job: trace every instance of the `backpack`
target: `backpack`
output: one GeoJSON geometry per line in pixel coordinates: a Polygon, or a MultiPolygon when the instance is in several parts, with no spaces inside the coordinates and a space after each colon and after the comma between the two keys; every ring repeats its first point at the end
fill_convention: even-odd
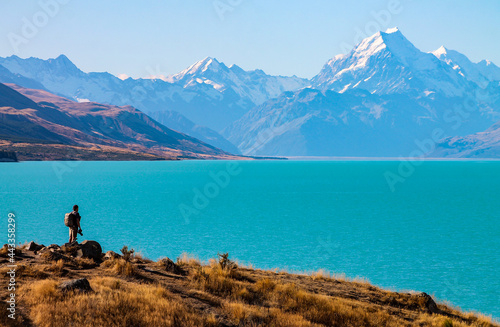
{"type": "Polygon", "coordinates": [[[65,214],[64,223],[67,227],[73,228],[76,227],[76,222],[75,215],[71,212],[72,213],[67,213],[65,214]]]}

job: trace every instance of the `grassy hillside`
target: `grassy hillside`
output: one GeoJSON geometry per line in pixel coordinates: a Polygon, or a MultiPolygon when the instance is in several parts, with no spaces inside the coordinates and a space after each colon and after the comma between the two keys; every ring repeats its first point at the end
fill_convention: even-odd
{"type": "MultiPolygon", "coordinates": [[[[497,326],[487,317],[457,310],[443,304],[436,304],[428,295],[391,292],[375,287],[364,281],[352,281],[319,272],[307,275],[302,275],[240,267],[226,257],[222,257],[205,264],[186,256],[177,259],[176,264],[167,258],[154,262],[123,249],[124,255],[106,257],[102,263],[96,263],[91,259],[76,258],[70,255],[46,251],[40,255],[23,249],[18,254],[17,278],[19,287],[17,291],[17,320],[13,322],[5,316],[7,291],[4,287],[0,292],[2,311],[0,325],[31,326],[302,326],[435,326],[443,327],[457,326],[497,326]],[[85,277],[90,283],[91,290],[87,292],[77,290],[65,291],[60,287],[62,281],[85,277]]],[[[1,268],[2,284],[7,285],[6,268],[1,268]]],[[[8,260],[0,258],[0,263],[4,264],[8,260]]],[[[5,249],[0,252],[6,258],[5,249]]]]}

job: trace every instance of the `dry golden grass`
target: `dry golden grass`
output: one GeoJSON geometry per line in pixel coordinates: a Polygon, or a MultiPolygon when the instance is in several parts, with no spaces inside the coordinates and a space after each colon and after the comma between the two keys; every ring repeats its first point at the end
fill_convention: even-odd
{"type": "MultiPolygon", "coordinates": [[[[43,268],[30,264],[18,264],[16,270],[16,277],[19,278],[26,278],[41,279],[46,278],[50,275],[49,274],[43,271],[43,268]]],[[[0,275],[5,276],[7,272],[11,269],[6,267],[1,269],[0,270],[0,275]]]]}
{"type": "MultiPolygon", "coordinates": [[[[282,283],[266,278],[258,280],[254,283],[248,282],[246,277],[236,269],[224,269],[215,261],[210,261],[210,265],[198,267],[192,270],[190,275],[191,285],[199,289],[225,299],[226,307],[230,314],[233,323],[252,326],[305,326],[309,325],[334,326],[350,326],[354,327],[369,326],[443,326],[447,324],[451,326],[492,326],[491,319],[470,314],[467,321],[426,313],[423,298],[401,295],[401,302],[405,301],[407,307],[417,311],[413,316],[417,319],[412,323],[403,317],[389,313],[386,307],[374,305],[353,300],[312,293],[305,290],[293,283],[282,283]]],[[[376,289],[365,280],[356,279],[347,283],[355,285],[361,289],[376,289]]],[[[309,277],[313,280],[321,280],[332,279],[332,275],[321,271],[309,277]]],[[[389,294],[399,294],[387,292],[389,294]]]]}
{"type": "Polygon", "coordinates": [[[93,268],[97,266],[96,262],[93,259],[89,258],[73,258],[72,263],[73,266],[79,269],[86,269],[93,268]]]}
{"type": "Polygon", "coordinates": [[[166,289],[159,286],[132,283],[108,277],[99,277],[89,280],[94,291],[86,294],[71,292],[64,294],[57,288],[58,283],[53,280],[38,281],[21,289],[23,302],[31,306],[29,316],[36,325],[41,327],[76,326],[213,326],[217,324],[213,317],[201,317],[170,294],[166,289]]]}
{"type": "Polygon", "coordinates": [[[229,312],[230,318],[232,323],[239,326],[260,326],[293,327],[313,326],[313,324],[302,317],[301,316],[282,312],[281,310],[274,308],[265,308],[256,306],[252,306],[241,303],[226,303],[224,307],[229,312]]]}
{"type": "Polygon", "coordinates": [[[211,267],[200,267],[194,271],[191,276],[190,276],[192,280],[194,285],[202,290],[218,296],[229,296],[236,293],[243,288],[239,286],[236,281],[229,277],[229,273],[226,272],[221,269],[215,269],[211,267]]]}
{"type": "Polygon", "coordinates": [[[334,280],[350,282],[359,284],[364,285],[371,286],[370,281],[366,278],[359,277],[351,278],[347,277],[344,272],[340,274],[338,273],[333,273],[327,270],[323,269],[319,269],[319,270],[306,273],[306,275],[310,276],[313,280],[334,280]]]}
{"type": "Polygon", "coordinates": [[[301,289],[294,284],[279,284],[271,295],[272,300],[276,301],[283,311],[295,313],[314,323],[326,325],[351,326],[404,326],[405,322],[395,317],[391,317],[386,311],[378,311],[370,312],[357,303],[343,299],[341,300],[326,296],[309,293],[301,289]]]}
{"type": "Polygon", "coordinates": [[[103,263],[104,267],[107,267],[109,271],[116,275],[120,276],[131,277],[135,277],[139,275],[137,270],[134,264],[121,258],[115,258],[117,259],[112,259],[108,260],[103,263]]]}
{"type": "MultiPolygon", "coordinates": [[[[182,273],[165,273],[160,264],[129,261],[120,258],[107,260],[99,265],[88,259],[66,261],[62,260],[46,262],[41,258],[29,259],[18,265],[18,273],[23,283],[18,291],[20,318],[17,325],[23,325],[27,322],[34,326],[217,326],[347,326],[366,327],[371,326],[498,327],[487,317],[473,313],[466,313],[443,304],[438,304],[440,314],[430,314],[424,297],[382,290],[373,286],[362,280],[351,280],[323,271],[313,273],[297,275],[237,267],[223,258],[211,260],[206,265],[186,254],[177,260],[183,267],[182,273]],[[94,292],[87,293],[71,291],[64,293],[57,286],[65,279],[83,277],[89,280],[94,292]],[[92,269],[81,269],[90,264],[95,265],[92,269]]],[[[0,291],[0,298],[6,295],[0,291]]]]}
{"type": "Polygon", "coordinates": [[[133,253],[131,261],[141,263],[150,263],[154,262],[150,259],[146,257],[140,252],[133,253]]]}
{"type": "Polygon", "coordinates": [[[55,275],[59,275],[63,274],[65,265],[64,260],[60,259],[62,260],[54,261],[52,262],[50,266],[46,267],[46,269],[44,270],[54,273],[55,275]]]}
{"type": "Polygon", "coordinates": [[[11,247],[8,247],[6,243],[4,246],[0,248],[0,257],[7,257],[12,253],[17,256],[21,254],[22,252],[23,246],[21,245],[14,247],[14,252],[10,251],[11,247]]]}
{"type": "Polygon", "coordinates": [[[201,266],[201,263],[199,259],[187,253],[182,253],[177,259],[177,264],[181,265],[192,266],[201,266]]]}

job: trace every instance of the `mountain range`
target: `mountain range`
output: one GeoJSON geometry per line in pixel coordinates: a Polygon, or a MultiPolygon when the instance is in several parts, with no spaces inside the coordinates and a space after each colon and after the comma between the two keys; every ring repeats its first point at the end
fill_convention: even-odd
{"type": "MultiPolygon", "coordinates": [[[[118,106],[130,105],[139,109],[159,123],[231,153],[268,156],[369,156],[382,157],[407,156],[418,148],[419,142],[439,131],[444,143],[438,142],[438,148],[458,146],[459,142],[450,142],[452,138],[467,138],[473,148],[476,133],[481,133],[500,120],[500,68],[485,60],[475,63],[459,52],[441,47],[435,51],[427,53],[419,50],[396,28],[375,34],[361,41],[349,53],[335,56],[310,80],[297,77],[273,76],[258,70],[246,71],[236,65],[227,66],[214,58],[208,57],[173,75],[154,79],[120,79],[108,73],[86,73],[80,70],[65,55],[46,60],[35,58],[22,59],[16,56],[0,58],[0,82],[11,83],[34,89],[44,90],[68,99],[81,102],[91,101],[118,106]]],[[[468,151],[435,151],[443,155],[467,156],[468,151]]]]}
{"type": "Polygon", "coordinates": [[[183,128],[180,132],[195,134],[202,140],[229,151],[235,151],[235,146],[225,147],[226,142],[218,132],[255,106],[287,90],[299,88],[308,84],[307,80],[293,77],[270,76],[260,70],[246,71],[235,65],[229,67],[213,58],[208,58],[196,63],[179,73],[163,79],[129,79],[123,80],[108,73],[86,73],[77,68],[64,54],[54,59],[43,60],[36,58],[22,59],[16,56],[1,58],[0,82],[9,83],[16,83],[22,86],[33,88],[35,83],[40,83],[41,88],[76,101],[90,101],[121,106],[130,105],[148,114],[152,113],[161,118],[160,122],[168,126],[177,124],[177,121],[167,120],[173,116],[156,112],[175,111],[184,116],[181,120],[192,121],[179,127],[185,128],[189,126],[204,126],[209,128],[193,130],[183,128]],[[11,75],[22,76],[24,80],[16,79],[11,75]]]}
{"type": "Polygon", "coordinates": [[[407,157],[419,148],[419,141],[432,137],[434,131],[439,131],[444,136],[461,136],[484,130],[500,118],[498,67],[491,63],[471,64],[465,56],[447,56],[438,51],[429,54],[419,50],[395,27],[362,40],[350,53],[336,56],[327,62],[318,75],[312,78],[310,86],[294,92],[287,92],[254,108],[223,131],[223,135],[245,154],[262,155],[305,156],[407,157]],[[460,68],[468,63],[467,69],[460,68]]]}

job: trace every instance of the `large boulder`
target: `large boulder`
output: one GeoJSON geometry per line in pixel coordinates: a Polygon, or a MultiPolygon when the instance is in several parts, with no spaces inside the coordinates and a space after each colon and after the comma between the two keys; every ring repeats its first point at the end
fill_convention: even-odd
{"type": "Polygon", "coordinates": [[[59,288],[64,292],[71,291],[92,292],[93,290],[90,285],[89,281],[85,278],[80,278],[82,279],[77,279],[66,281],[60,284],[59,288]]]}
{"type": "Polygon", "coordinates": [[[415,295],[418,304],[419,304],[420,308],[429,313],[439,313],[440,311],[435,302],[432,298],[431,296],[424,292],[422,292],[415,295]]]}
{"type": "Polygon", "coordinates": [[[33,241],[30,241],[26,247],[26,250],[36,252],[34,251],[38,251],[46,246],[42,245],[40,245],[36,243],[33,241]]]}
{"type": "Polygon", "coordinates": [[[183,274],[183,270],[169,258],[164,258],[158,261],[158,265],[162,267],[165,271],[175,274],[183,274]]]}
{"type": "Polygon", "coordinates": [[[79,244],[79,248],[76,252],[76,257],[81,258],[88,258],[92,259],[97,262],[101,260],[102,256],[102,248],[99,243],[95,241],[86,240],[79,244]]]}
{"type": "Polygon", "coordinates": [[[41,255],[48,252],[52,252],[61,254],[61,248],[56,244],[52,244],[46,247],[44,246],[36,251],[35,250],[35,254],[40,255],[41,255]]]}
{"type": "Polygon", "coordinates": [[[55,244],[52,244],[47,247],[49,250],[53,250],[58,251],[61,249],[59,245],[55,244]]]}

